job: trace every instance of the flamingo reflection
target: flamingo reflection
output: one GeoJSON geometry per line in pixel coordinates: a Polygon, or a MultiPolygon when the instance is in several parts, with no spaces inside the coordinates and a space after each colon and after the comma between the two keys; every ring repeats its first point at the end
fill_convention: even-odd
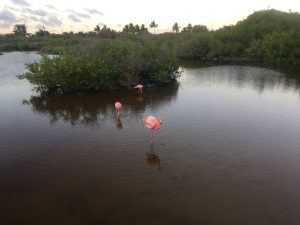
{"type": "Polygon", "coordinates": [[[122,123],[120,119],[117,119],[116,122],[116,126],[118,129],[122,129],[123,127],[122,123]]]}
{"type": "Polygon", "coordinates": [[[146,160],[148,164],[154,167],[157,167],[159,171],[162,171],[163,168],[161,164],[161,161],[158,155],[156,155],[154,149],[153,144],[151,144],[151,151],[147,153],[146,154],[146,160]]]}

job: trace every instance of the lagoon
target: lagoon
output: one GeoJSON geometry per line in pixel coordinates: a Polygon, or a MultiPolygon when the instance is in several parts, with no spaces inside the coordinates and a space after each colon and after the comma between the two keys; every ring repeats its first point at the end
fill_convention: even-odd
{"type": "Polygon", "coordinates": [[[2,224],[156,224],[226,224],[295,225],[299,223],[300,193],[300,74],[247,65],[219,65],[203,67],[182,67],[182,75],[177,84],[160,87],[146,87],[142,96],[132,90],[48,94],[37,92],[27,80],[18,80],[15,76],[25,71],[24,63],[39,60],[40,56],[33,52],[12,52],[0,55],[0,207],[2,224]],[[150,144],[151,132],[143,125],[142,118],[148,115],[160,115],[163,123],[160,131],[154,133],[154,143],[150,144]],[[120,121],[115,119],[114,104],[117,100],[123,103],[120,121]]]}

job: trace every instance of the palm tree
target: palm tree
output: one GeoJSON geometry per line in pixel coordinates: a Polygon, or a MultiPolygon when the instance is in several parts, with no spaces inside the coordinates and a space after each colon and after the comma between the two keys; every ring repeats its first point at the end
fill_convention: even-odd
{"type": "Polygon", "coordinates": [[[129,26],[127,25],[125,25],[123,29],[123,32],[129,32],[129,26]]]}
{"type": "Polygon", "coordinates": [[[142,25],[141,23],[141,29],[140,27],[141,32],[148,32],[148,30],[143,23],[142,25]]]}
{"type": "Polygon", "coordinates": [[[129,26],[129,32],[134,33],[135,29],[133,23],[130,23],[129,26]]]}
{"type": "Polygon", "coordinates": [[[173,32],[174,32],[178,33],[179,31],[179,27],[177,22],[175,22],[172,28],[173,32]]]}
{"type": "Polygon", "coordinates": [[[138,24],[137,23],[134,27],[134,33],[139,33],[140,32],[140,28],[138,24]]]}
{"type": "Polygon", "coordinates": [[[94,29],[95,32],[99,33],[100,31],[100,27],[101,26],[97,25],[96,26],[94,29]]]}
{"type": "Polygon", "coordinates": [[[159,25],[154,22],[156,21],[152,21],[150,25],[148,26],[151,28],[153,28],[155,34],[155,28],[159,27],[157,26],[159,25]]]}

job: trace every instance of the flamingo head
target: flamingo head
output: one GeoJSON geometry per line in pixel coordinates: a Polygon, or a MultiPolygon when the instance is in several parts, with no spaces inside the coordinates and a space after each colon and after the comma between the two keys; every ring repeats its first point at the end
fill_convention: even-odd
{"type": "Polygon", "coordinates": [[[162,124],[162,120],[161,120],[160,116],[157,116],[156,118],[159,123],[162,124]]]}

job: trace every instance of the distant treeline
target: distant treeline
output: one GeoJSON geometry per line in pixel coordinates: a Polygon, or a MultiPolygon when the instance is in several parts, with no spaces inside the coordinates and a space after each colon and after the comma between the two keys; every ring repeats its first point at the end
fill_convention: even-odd
{"type": "Polygon", "coordinates": [[[264,62],[274,65],[287,66],[300,66],[300,14],[293,12],[284,12],[273,10],[264,10],[253,13],[244,20],[239,22],[235,25],[225,26],[215,31],[209,30],[205,25],[193,25],[189,24],[181,28],[178,23],[174,23],[172,28],[173,32],[156,34],[156,28],[159,26],[153,20],[148,28],[144,25],[132,24],[132,23],[125,25],[122,32],[117,32],[105,26],[96,26],[94,31],[73,33],[74,32],[66,32],[62,34],[52,34],[45,30],[40,30],[32,35],[27,34],[25,25],[16,25],[12,34],[0,35],[0,51],[18,51],[37,50],[46,53],[53,53],[57,54],[63,51],[73,52],[88,49],[92,49],[100,42],[106,39],[128,40],[139,43],[154,42],[163,49],[180,59],[211,60],[221,61],[228,60],[252,60],[264,62]],[[148,29],[152,29],[151,34],[148,29]]]}

